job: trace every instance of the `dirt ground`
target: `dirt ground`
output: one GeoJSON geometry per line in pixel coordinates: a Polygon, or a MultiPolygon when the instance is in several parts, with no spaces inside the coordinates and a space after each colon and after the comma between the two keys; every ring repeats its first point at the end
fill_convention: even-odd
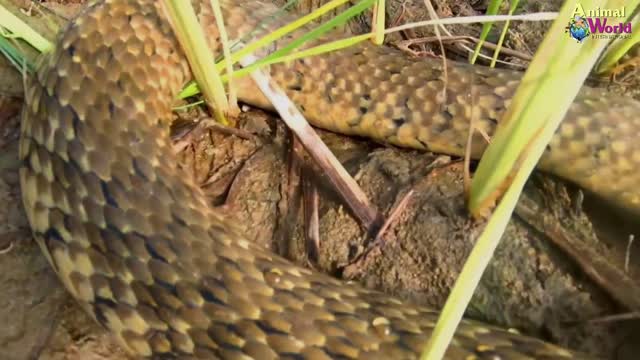
{"type": "MultiPolygon", "coordinates": [[[[415,192],[388,232],[384,244],[363,255],[371,242],[322,176],[305,156],[293,155],[291,136],[274,116],[258,110],[243,112],[236,135],[213,129],[191,133],[191,141],[181,155],[181,165],[200,180],[215,206],[223,206],[227,214],[245,225],[247,237],[297,262],[422,304],[441,307],[481,228],[466,216],[462,183],[463,165],[459,159],[393,148],[320,131],[321,135],[377,207],[387,216],[409,191],[415,192]],[[315,252],[305,239],[301,191],[316,187],[319,194],[319,224],[320,244],[315,252]]],[[[536,214],[535,220],[524,211],[514,217],[474,297],[468,315],[610,359],[635,359],[640,351],[640,321],[611,319],[612,315],[629,312],[612,292],[631,290],[605,288],[585,273],[585,263],[598,266],[583,255],[567,252],[556,235],[563,233],[603,256],[609,265],[622,269],[626,255],[632,259],[627,275],[637,283],[640,272],[635,260],[640,254],[637,245],[627,254],[627,236],[639,229],[627,219],[614,214],[588,195],[582,208],[577,206],[578,190],[538,174],[531,180],[521,207],[536,214]],[[563,230],[553,232],[548,224],[540,226],[541,219],[549,219],[563,230]]],[[[0,188],[0,267],[0,359],[123,359],[126,354],[69,298],[32,239],[19,197],[17,146],[21,103],[21,78],[1,59],[0,64],[0,188]]],[[[502,59],[520,66],[533,54],[549,23],[515,23],[509,31],[506,44],[517,53],[502,59]]],[[[389,21],[407,22],[427,18],[423,1],[389,1],[389,21]]],[[[433,0],[439,16],[481,15],[486,5],[483,1],[433,0]]],[[[561,1],[523,1],[520,12],[556,11],[561,1]]],[[[79,8],[78,1],[49,3],[56,12],[69,18],[79,8]]],[[[479,26],[455,26],[448,29],[456,35],[478,36],[479,26]]],[[[191,129],[194,112],[182,114],[176,133],[191,129]]],[[[390,38],[393,43],[430,35],[428,29],[390,38]]],[[[460,42],[447,45],[447,57],[464,59],[460,42]]],[[[427,54],[440,51],[438,45],[428,44],[423,48],[411,44],[411,50],[427,54]]],[[[317,1],[300,1],[302,10],[317,6],[317,1]]],[[[368,17],[351,25],[356,31],[367,24],[368,17]]],[[[29,1],[11,0],[27,10],[29,1]]],[[[612,91],[622,91],[619,86],[612,86],[612,91]]]]}

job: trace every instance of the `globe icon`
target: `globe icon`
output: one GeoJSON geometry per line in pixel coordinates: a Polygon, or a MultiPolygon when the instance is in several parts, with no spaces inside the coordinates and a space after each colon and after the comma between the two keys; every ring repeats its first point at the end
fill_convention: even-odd
{"type": "Polygon", "coordinates": [[[582,42],[589,34],[588,28],[585,19],[576,15],[576,18],[572,20],[569,29],[570,36],[575,39],[579,42],[582,42]]]}

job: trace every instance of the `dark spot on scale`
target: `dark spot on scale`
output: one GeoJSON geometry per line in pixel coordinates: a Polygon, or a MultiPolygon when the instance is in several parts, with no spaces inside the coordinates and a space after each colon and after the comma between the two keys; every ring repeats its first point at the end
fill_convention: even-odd
{"type": "Polygon", "coordinates": [[[423,146],[424,150],[429,151],[429,147],[426,142],[423,141],[419,139],[416,140],[423,146]]]}
{"type": "Polygon", "coordinates": [[[482,358],[485,359],[492,359],[499,360],[503,359],[498,352],[497,352],[493,350],[484,350],[479,347],[476,350],[476,354],[482,358]]]}
{"type": "Polygon", "coordinates": [[[69,216],[65,215],[63,219],[63,223],[66,229],[71,229],[72,227],[72,218],[69,216]]]}
{"type": "Polygon", "coordinates": [[[432,69],[432,70],[431,74],[433,75],[433,79],[436,80],[440,79],[443,75],[443,71],[439,69],[432,69]]]}
{"type": "Polygon", "coordinates": [[[108,321],[104,313],[104,307],[113,309],[116,307],[116,303],[109,299],[98,296],[97,295],[93,304],[94,312],[96,314],[96,318],[99,323],[108,328],[108,321]]]}
{"type": "Polygon", "coordinates": [[[487,119],[493,124],[496,125],[498,124],[498,120],[492,117],[488,117],[487,119]]]}
{"type": "Polygon", "coordinates": [[[176,354],[170,353],[157,353],[159,354],[154,353],[154,359],[163,360],[174,360],[178,359],[178,356],[176,354]]]}
{"type": "Polygon", "coordinates": [[[68,162],[65,165],[65,171],[75,171],[79,173],[82,173],[83,171],[82,169],[76,160],[72,158],[70,158],[68,162]],[[68,170],[67,168],[68,166],[68,170]]]}
{"type": "MultiPolygon", "coordinates": [[[[599,144],[593,147],[593,155],[596,159],[600,159],[602,155],[602,152],[606,150],[606,146],[602,144],[599,144]]],[[[614,153],[610,155],[613,157],[614,153]]],[[[614,159],[612,157],[612,162],[614,159]]]]}
{"type": "MultiPolygon", "coordinates": [[[[240,352],[243,350],[237,346],[234,345],[227,342],[224,342],[220,344],[219,343],[220,349],[228,350],[232,352],[240,352]]],[[[229,324],[226,325],[227,333],[232,333],[234,332],[230,331],[233,327],[229,324]]],[[[213,338],[214,338],[214,335],[209,335],[213,338]]]]}
{"type": "MultiPolygon", "coordinates": [[[[328,349],[324,349],[327,354],[329,358],[334,359],[349,359],[343,355],[339,353],[334,352],[328,349]]],[[[354,343],[350,340],[349,339],[344,337],[340,337],[335,339],[336,342],[340,342],[348,347],[354,347],[354,343]]],[[[397,345],[404,348],[405,347],[402,341],[398,341],[397,345]]],[[[405,350],[411,350],[410,348],[406,348],[405,350]]]]}
{"type": "Polygon", "coordinates": [[[397,127],[401,127],[406,121],[406,119],[404,118],[397,118],[392,120],[395,126],[397,127]]]}
{"type": "Polygon", "coordinates": [[[545,149],[546,152],[551,152],[552,149],[550,145],[548,143],[545,149]]]}
{"type": "Polygon", "coordinates": [[[124,236],[124,234],[120,228],[119,228],[115,225],[111,223],[107,223],[106,229],[110,231],[115,234],[117,234],[121,237],[122,236],[124,236]]]}
{"type": "Polygon", "coordinates": [[[107,203],[108,204],[116,208],[120,208],[117,202],[111,193],[109,189],[108,185],[105,181],[101,180],[100,183],[101,189],[103,193],[103,195],[107,203]]]}
{"type": "Polygon", "coordinates": [[[172,215],[172,219],[178,224],[185,227],[189,226],[187,224],[182,218],[175,215],[172,215]]]}
{"type": "Polygon", "coordinates": [[[169,263],[168,262],[164,257],[159,254],[155,248],[151,245],[149,241],[145,241],[144,244],[147,251],[148,251],[152,258],[154,258],[165,263],[169,263]]]}
{"type": "MultiPolygon", "coordinates": [[[[349,359],[338,353],[326,349],[324,350],[328,357],[328,358],[333,359],[338,359],[342,360],[349,359]]],[[[407,349],[412,350],[405,346],[399,345],[406,348],[407,349]]]]}
{"type": "Polygon", "coordinates": [[[306,111],[306,107],[305,109],[304,105],[298,105],[299,108],[302,113],[305,113],[306,111]]]}
{"type": "Polygon", "coordinates": [[[71,109],[72,115],[72,125],[74,130],[74,134],[77,136],[78,136],[80,127],[80,120],[75,110],[71,109]]]}
{"type": "Polygon", "coordinates": [[[277,334],[284,335],[288,336],[289,334],[286,333],[273,327],[269,324],[263,320],[259,320],[254,323],[258,326],[258,327],[266,333],[271,334],[277,334]]]}
{"type": "Polygon", "coordinates": [[[216,304],[226,306],[226,304],[219,299],[212,293],[208,290],[204,289],[206,290],[201,290],[200,293],[205,300],[205,301],[216,304]]]}
{"type": "Polygon", "coordinates": [[[213,235],[213,234],[224,233],[226,231],[224,227],[223,227],[219,225],[213,224],[209,226],[209,233],[210,235],[211,233],[213,238],[214,237],[217,235],[213,235]]]}
{"type": "Polygon", "coordinates": [[[178,296],[177,290],[175,286],[175,285],[169,283],[159,279],[157,277],[153,276],[154,282],[154,284],[166,290],[176,297],[178,296]]]}
{"type": "Polygon", "coordinates": [[[452,120],[454,117],[452,113],[446,108],[443,110],[443,114],[444,116],[447,120],[448,121],[452,120]]]}
{"type": "Polygon", "coordinates": [[[69,55],[72,56],[75,54],[75,50],[76,50],[74,45],[69,45],[66,50],[69,55]]]}
{"type": "Polygon", "coordinates": [[[110,115],[112,116],[110,117],[113,117],[115,112],[115,105],[110,99],[108,107],[110,115]]]}
{"type": "Polygon", "coordinates": [[[145,180],[149,180],[145,173],[140,166],[137,159],[134,158],[132,162],[133,167],[135,174],[139,176],[145,180]]]}
{"type": "Polygon", "coordinates": [[[58,230],[54,228],[49,228],[43,235],[48,248],[50,241],[57,241],[62,243],[66,243],[65,242],[58,230]]]}
{"type": "Polygon", "coordinates": [[[368,101],[371,100],[371,95],[369,94],[364,94],[362,95],[363,99],[364,99],[368,101]]]}
{"type": "MultiPolygon", "coordinates": [[[[287,352],[283,352],[281,355],[287,359],[294,360],[305,360],[305,358],[303,355],[295,353],[287,352]]],[[[339,357],[338,358],[346,358],[343,356],[339,357]]],[[[337,359],[336,357],[332,357],[335,359],[337,359]]]]}
{"type": "Polygon", "coordinates": [[[446,123],[447,122],[441,123],[439,122],[431,125],[431,129],[435,134],[441,133],[448,129],[450,124],[446,123]]]}
{"type": "Polygon", "coordinates": [[[359,107],[359,108],[361,115],[365,115],[368,111],[368,108],[366,107],[359,107]]]}
{"type": "Polygon", "coordinates": [[[287,88],[290,90],[294,91],[298,91],[298,92],[302,90],[302,86],[299,84],[295,84],[293,85],[289,85],[287,88]]]}

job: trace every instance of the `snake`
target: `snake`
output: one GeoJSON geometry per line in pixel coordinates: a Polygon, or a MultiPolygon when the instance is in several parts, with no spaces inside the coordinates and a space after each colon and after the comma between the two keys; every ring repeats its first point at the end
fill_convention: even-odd
{"type": "MultiPolygon", "coordinates": [[[[60,34],[54,50],[40,61],[37,72],[27,84],[20,134],[20,180],[24,207],[36,241],[68,292],[96,321],[107,329],[129,353],[143,359],[417,359],[433,332],[440,312],[298,266],[250,241],[222,211],[210,205],[193,175],[180,169],[170,135],[173,105],[179,91],[193,76],[160,0],[93,0],[60,34]]],[[[343,50],[270,66],[270,73],[314,126],[348,135],[356,135],[404,147],[454,155],[463,155],[472,115],[477,119],[475,126],[492,136],[521,79],[521,72],[429,59],[414,59],[390,47],[364,43],[343,50]]],[[[584,87],[579,94],[545,152],[537,168],[574,183],[632,212],[640,208],[637,171],[640,161],[638,101],[605,95],[602,90],[584,87]]],[[[511,330],[464,318],[445,353],[446,359],[547,359],[590,358],[583,354],[511,330]]],[[[277,7],[258,0],[220,0],[220,5],[230,39],[241,39],[261,27],[266,31],[276,29],[294,15],[285,15],[269,22],[277,7]]],[[[210,1],[191,1],[212,50],[219,49],[219,35],[210,1]]],[[[266,109],[271,106],[249,79],[236,83],[239,100],[266,109]]],[[[481,156],[485,145],[479,141],[470,152],[474,158],[481,156]]],[[[292,38],[287,36],[265,51],[274,51],[292,38]]]]}

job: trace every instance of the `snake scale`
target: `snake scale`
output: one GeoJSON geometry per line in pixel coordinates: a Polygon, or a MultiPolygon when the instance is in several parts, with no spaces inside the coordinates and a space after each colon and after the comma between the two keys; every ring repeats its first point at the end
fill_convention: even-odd
{"type": "MultiPolygon", "coordinates": [[[[402,303],[397,299],[296,266],[245,239],[216,209],[211,208],[191,175],[180,172],[169,136],[172,100],[192,75],[158,0],[112,0],[92,2],[63,32],[54,52],[42,61],[37,74],[27,87],[19,153],[23,162],[20,174],[24,206],[36,239],[67,289],[98,322],[108,328],[128,351],[141,357],[224,359],[416,359],[437,320],[438,312],[402,303]]],[[[316,126],[346,134],[357,134],[393,144],[461,156],[472,111],[490,135],[518,85],[519,73],[450,63],[445,84],[440,60],[412,60],[392,49],[364,44],[346,50],[272,67],[271,73],[316,126]],[[444,85],[448,96],[439,95],[444,85]],[[474,89],[473,107],[469,89],[474,89]]],[[[637,169],[640,162],[640,145],[634,138],[640,131],[637,101],[605,97],[597,90],[583,89],[540,163],[540,169],[565,178],[630,210],[638,209],[637,169]]],[[[526,359],[587,358],[559,347],[512,332],[465,320],[459,327],[446,355],[450,359],[526,359]]],[[[252,31],[263,18],[274,13],[275,6],[255,0],[221,0],[229,37],[236,39],[252,31]]],[[[217,46],[217,32],[209,1],[192,1],[213,46],[217,46]]],[[[239,98],[248,103],[268,108],[265,98],[248,82],[240,82],[239,98]]],[[[478,158],[484,147],[479,141],[472,154],[478,158]]],[[[286,17],[266,26],[271,29],[286,21],[286,17]]]]}

